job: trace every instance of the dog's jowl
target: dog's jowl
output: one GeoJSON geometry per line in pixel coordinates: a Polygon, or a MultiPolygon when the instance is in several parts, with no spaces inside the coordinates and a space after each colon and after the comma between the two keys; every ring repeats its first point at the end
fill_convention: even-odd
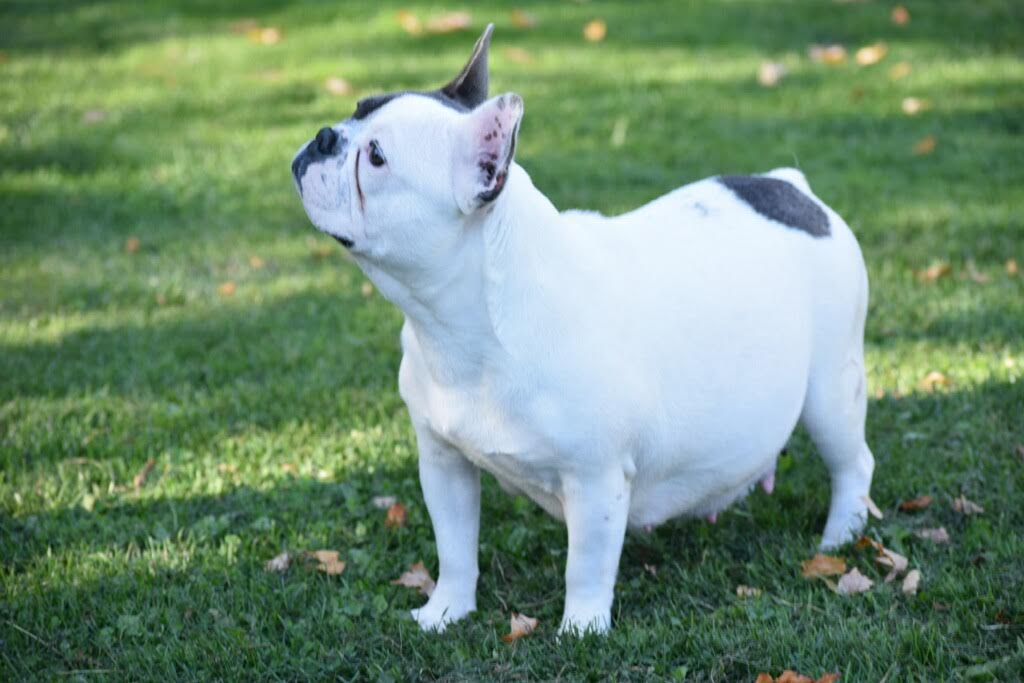
{"type": "Polygon", "coordinates": [[[629,213],[610,218],[592,212],[558,211],[513,159],[525,105],[516,93],[488,97],[488,26],[462,72],[441,89],[383,94],[360,102],[354,115],[322,130],[299,150],[291,171],[312,224],[343,244],[381,293],[405,313],[398,383],[418,439],[420,480],[434,529],[440,565],[436,590],[414,617],[423,628],[439,630],[475,609],[481,470],[492,474],[506,490],[528,496],[567,525],[568,551],[563,631],[608,630],[617,568],[626,529],[651,527],[677,516],[711,517],[760,483],[770,492],[778,453],[799,421],[805,425],[831,474],[831,503],[821,545],[824,549],[846,543],[863,527],[874,462],[864,435],[866,404],[863,335],[869,287],[859,246],[845,222],[815,196],[802,173],[790,168],[752,176],[725,175],[685,185],[629,213]]]}

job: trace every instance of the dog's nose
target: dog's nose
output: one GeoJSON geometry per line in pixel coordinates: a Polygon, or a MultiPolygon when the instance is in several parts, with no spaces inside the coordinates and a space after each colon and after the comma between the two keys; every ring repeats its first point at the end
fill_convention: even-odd
{"type": "Polygon", "coordinates": [[[326,155],[333,154],[336,143],[337,143],[338,135],[334,129],[330,127],[324,127],[318,131],[315,138],[317,149],[321,154],[326,155]]]}

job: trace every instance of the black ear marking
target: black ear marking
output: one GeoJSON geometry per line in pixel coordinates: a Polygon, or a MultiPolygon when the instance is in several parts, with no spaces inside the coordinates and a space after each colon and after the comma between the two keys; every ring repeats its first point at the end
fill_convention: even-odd
{"type": "Polygon", "coordinates": [[[474,108],[487,99],[489,82],[488,63],[488,50],[494,26],[491,22],[477,41],[469,60],[459,75],[448,84],[440,89],[442,93],[470,109],[474,108]]]}

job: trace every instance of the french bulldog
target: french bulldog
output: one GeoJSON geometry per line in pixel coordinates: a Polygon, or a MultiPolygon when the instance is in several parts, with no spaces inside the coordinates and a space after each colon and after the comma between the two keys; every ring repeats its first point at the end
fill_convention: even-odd
{"type": "Polygon", "coordinates": [[[869,285],[859,245],[847,224],[813,193],[801,171],[785,167],[759,175],[722,175],[685,185],[621,216],[557,210],[514,159],[525,104],[517,93],[488,96],[488,52],[493,26],[486,27],[463,71],[441,89],[383,94],[360,100],[352,116],[317,133],[295,156],[290,169],[312,225],[342,243],[381,294],[405,313],[398,383],[417,438],[421,486],[437,543],[440,576],[427,604],[411,613],[423,630],[440,630],[476,609],[481,471],[488,472],[509,492],[526,495],[567,526],[566,594],[560,632],[608,631],[617,570],[626,529],[648,529],[680,515],[710,518],[758,484],[771,493],[777,457],[798,422],[805,425],[831,474],[831,502],[820,548],[833,548],[851,540],[865,525],[874,460],[865,439],[866,391],[863,339],[869,285]]]}

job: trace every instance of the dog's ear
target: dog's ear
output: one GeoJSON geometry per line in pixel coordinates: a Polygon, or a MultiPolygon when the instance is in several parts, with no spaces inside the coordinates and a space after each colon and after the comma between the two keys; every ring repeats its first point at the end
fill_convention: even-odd
{"type": "Polygon", "coordinates": [[[522,98],[514,93],[506,93],[488,100],[467,115],[461,126],[456,143],[454,163],[454,187],[457,203],[463,213],[468,214],[497,198],[505,187],[510,165],[514,156],[519,125],[524,111],[522,98]]]}
{"type": "Polygon", "coordinates": [[[494,26],[493,23],[487,25],[483,33],[477,41],[469,60],[458,76],[441,89],[443,93],[470,109],[474,108],[487,99],[489,75],[488,70],[488,50],[494,26]]]}

